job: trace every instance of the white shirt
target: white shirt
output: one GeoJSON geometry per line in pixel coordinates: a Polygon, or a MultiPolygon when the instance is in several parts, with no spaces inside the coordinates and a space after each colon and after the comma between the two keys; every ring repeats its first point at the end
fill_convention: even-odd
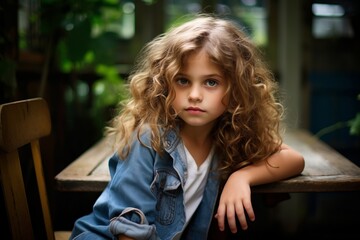
{"type": "Polygon", "coordinates": [[[209,171],[210,164],[214,153],[212,148],[204,162],[198,167],[194,159],[191,155],[189,151],[188,151],[185,146],[185,150],[187,162],[188,176],[184,186],[184,201],[186,217],[185,227],[187,225],[202,199],[204,190],[206,184],[207,178],[209,171]]]}
{"type": "MultiPolygon", "coordinates": [[[[200,203],[202,199],[210,167],[210,164],[214,154],[213,147],[211,150],[205,161],[198,167],[194,159],[184,144],[187,163],[187,168],[188,172],[186,181],[184,187],[184,199],[185,211],[186,219],[185,224],[183,229],[185,229],[190,220],[200,203]]],[[[180,240],[182,232],[178,232],[172,240],[180,240]]]]}

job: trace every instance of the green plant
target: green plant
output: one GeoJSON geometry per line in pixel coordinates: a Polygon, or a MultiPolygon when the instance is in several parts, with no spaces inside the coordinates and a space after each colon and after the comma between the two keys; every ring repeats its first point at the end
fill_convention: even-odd
{"type": "MultiPolygon", "coordinates": [[[[132,1],[122,0],[84,0],[80,1],[68,0],[38,0],[36,6],[19,5],[21,22],[26,21],[25,27],[19,27],[19,51],[41,56],[44,62],[39,61],[36,71],[40,76],[38,96],[44,97],[49,94],[45,90],[57,91],[47,87],[51,75],[51,81],[64,81],[59,84],[64,90],[63,94],[65,115],[61,116],[65,119],[65,131],[69,132],[69,136],[85,134],[89,137],[85,140],[91,142],[101,137],[105,123],[108,119],[110,110],[120,101],[126,98],[125,81],[119,71],[121,60],[132,50],[127,48],[130,39],[134,33],[134,24],[130,24],[134,16],[134,5],[132,1]]],[[[13,89],[16,82],[16,78],[8,78],[4,69],[9,69],[7,62],[0,60],[0,81],[1,93],[5,86],[13,89]]]]}
{"type": "MultiPolygon", "coordinates": [[[[356,113],[355,117],[349,120],[345,121],[341,121],[334,124],[326,127],[318,131],[315,135],[316,136],[320,138],[321,137],[327,134],[335,131],[339,129],[345,128],[349,128],[349,134],[351,135],[355,135],[360,136],[360,112],[359,112],[357,113],[356,113]]],[[[358,94],[357,99],[360,100],[360,94],[358,94]]]]}
{"type": "MultiPolygon", "coordinates": [[[[43,65],[41,81],[41,86],[46,85],[49,72],[54,71],[59,71],[71,77],[70,81],[73,85],[85,75],[104,79],[104,76],[96,76],[96,70],[99,65],[104,65],[115,68],[117,67],[119,57],[128,53],[119,52],[119,46],[124,42],[124,38],[130,37],[123,32],[131,32],[131,25],[122,23],[124,15],[134,14],[134,6],[127,1],[111,0],[84,0],[80,1],[66,0],[40,0],[39,7],[34,10],[30,11],[31,14],[28,19],[28,26],[34,26],[35,32],[28,36],[29,30],[21,28],[19,33],[20,51],[27,50],[39,52],[43,54],[45,61],[43,65]],[[28,42],[29,37],[32,39],[28,42]]],[[[122,78],[116,77],[119,84],[123,84],[122,78]]],[[[41,89],[39,95],[43,95],[43,89],[41,89]]],[[[29,12],[25,8],[23,12],[29,12]]],[[[109,77],[113,77],[113,75],[105,75],[109,77]]]]}
{"type": "Polygon", "coordinates": [[[121,2],[117,0],[85,0],[79,1],[65,0],[42,0],[42,7],[38,16],[43,24],[43,33],[48,43],[53,48],[46,48],[51,52],[46,54],[53,56],[58,70],[68,75],[70,79],[65,100],[67,103],[68,113],[68,122],[70,129],[80,131],[81,127],[78,123],[86,122],[93,129],[92,134],[94,139],[99,138],[102,134],[103,128],[109,118],[109,110],[126,97],[125,90],[125,80],[120,76],[117,65],[119,56],[126,53],[120,52],[119,46],[124,40],[120,30],[126,27],[121,25],[121,19],[124,13],[121,2]]]}

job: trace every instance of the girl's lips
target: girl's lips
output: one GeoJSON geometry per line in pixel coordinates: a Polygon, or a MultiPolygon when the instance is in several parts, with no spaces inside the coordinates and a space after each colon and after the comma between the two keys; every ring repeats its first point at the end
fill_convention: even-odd
{"type": "Polygon", "coordinates": [[[187,110],[185,111],[192,112],[206,112],[200,108],[194,107],[190,107],[184,110],[187,110]]]}

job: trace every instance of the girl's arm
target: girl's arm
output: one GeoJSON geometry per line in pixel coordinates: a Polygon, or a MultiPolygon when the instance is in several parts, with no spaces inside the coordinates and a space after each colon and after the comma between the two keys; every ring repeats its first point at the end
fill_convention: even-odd
{"type": "Polygon", "coordinates": [[[243,230],[248,228],[245,214],[245,210],[251,222],[255,220],[255,215],[252,207],[251,198],[251,186],[254,186],[279,181],[300,174],[303,170],[305,165],[303,156],[285,144],[283,144],[280,151],[274,154],[267,159],[245,167],[231,174],[227,181],[221,194],[218,210],[215,216],[217,218],[219,228],[222,232],[225,227],[225,218],[226,216],[231,232],[237,232],[236,221],[236,217],[237,217],[243,230]]]}
{"type": "Polygon", "coordinates": [[[74,225],[73,232],[73,237],[77,239],[90,235],[97,239],[104,239],[100,236],[107,236],[109,239],[115,236],[120,239],[125,236],[117,237],[121,235],[127,234],[128,240],[130,237],[137,239],[148,237],[158,238],[154,221],[149,222],[147,218],[154,219],[152,215],[156,206],[157,200],[151,189],[151,185],[154,181],[154,163],[156,156],[155,151],[145,146],[150,145],[149,135],[143,134],[142,138],[144,145],[138,141],[134,141],[130,152],[128,156],[125,160],[121,160],[118,154],[114,154],[109,160],[109,168],[111,180],[94,204],[92,213],[77,220],[74,225]],[[81,234],[86,231],[88,234],[81,234]],[[134,177],[137,172],[138,176],[134,177]]]}

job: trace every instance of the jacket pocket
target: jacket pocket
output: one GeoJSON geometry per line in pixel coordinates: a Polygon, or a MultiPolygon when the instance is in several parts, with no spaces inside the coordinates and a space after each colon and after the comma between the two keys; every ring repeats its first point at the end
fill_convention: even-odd
{"type": "Polygon", "coordinates": [[[181,193],[181,183],[176,173],[169,171],[169,169],[159,169],[156,173],[155,178],[151,186],[151,189],[156,196],[157,200],[156,209],[157,214],[156,219],[160,224],[165,225],[171,225],[174,221],[177,208],[177,199],[181,193]]]}

